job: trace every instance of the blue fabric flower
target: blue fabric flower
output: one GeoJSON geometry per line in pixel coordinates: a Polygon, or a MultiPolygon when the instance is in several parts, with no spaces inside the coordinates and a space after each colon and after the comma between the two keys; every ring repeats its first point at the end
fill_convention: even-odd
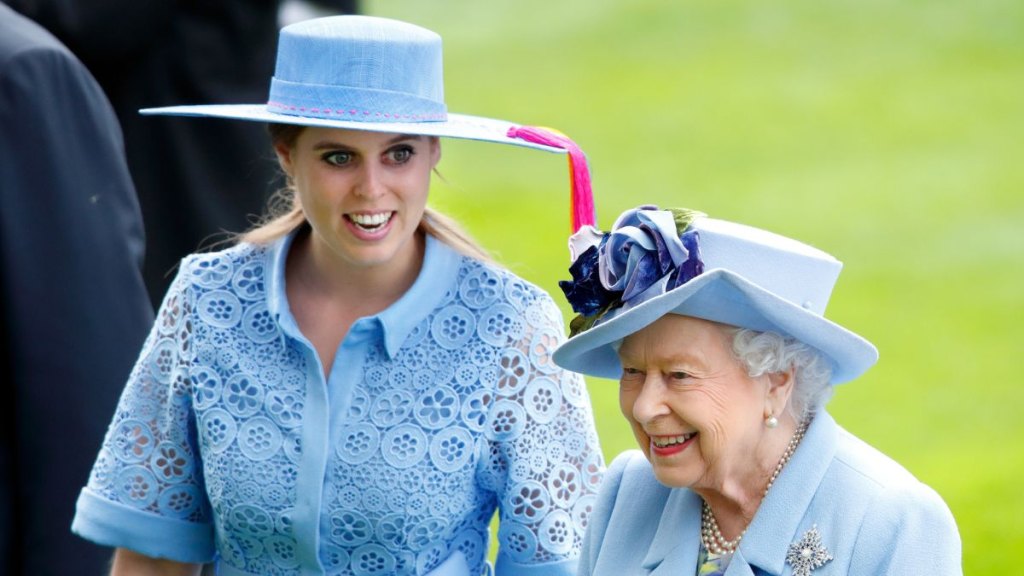
{"type": "Polygon", "coordinates": [[[676,269],[676,274],[666,289],[670,290],[682,285],[704,272],[704,266],[700,256],[699,243],[699,233],[695,230],[690,230],[680,235],[680,240],[690,256],[676,269]]]}
{"type": "Polygon", "coordinates": [[[659,210],[654,207],[645,206],[625,212],[615,223],[606,242],[601,244],[599,262],[602,282],[607,289],[622,292],[621,300],[628,302],[668,274],[680,269],[690,257],[690,252],[681,240],[674,213],[668,210],[659,210]]]}
{"type": "Polygon", "coordinates": [[[606,312],[625,304],[635,303],[657,295],[648,292],[657,283],[665,291],[677,288],[703,272],[703,264],[700,258],[698,233],[693,230],[687,231],[689,224],[699,213],[683,209],[660,210],[654,206],[642,206],[625,212],[617,219],[609,233],[602,234],[591,228],[582,229],[569,240],[575,261],[570,268],[573,280],[559,283],[574,311],[584,317],[572,321],[573,333],[586,330],[606,312]]]}
{"type": "Polygon", "coordinates": [[[619,298],[621,292],[612,293],[605,288],[600,281],[598,257],[598,246],[589,246],[575,261],[569,269],[573,279],[569,281],[560,281],[559,285],[562,289],[573,310],[578,313],[587,316],[593,315],[619,298]]]}

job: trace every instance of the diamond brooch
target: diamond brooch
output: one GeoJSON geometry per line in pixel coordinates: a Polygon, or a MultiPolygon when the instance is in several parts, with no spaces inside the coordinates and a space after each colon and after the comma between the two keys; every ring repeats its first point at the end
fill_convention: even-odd
{"type": "Polygon", "coordinates": [[[786,562],[792,566],[794,576],[811,576],[812,571],[823,566],[834,558],[822,544],[821,537],[815,525],[805,533],[800,540],[790,545],[786,557],[786,562]]]}

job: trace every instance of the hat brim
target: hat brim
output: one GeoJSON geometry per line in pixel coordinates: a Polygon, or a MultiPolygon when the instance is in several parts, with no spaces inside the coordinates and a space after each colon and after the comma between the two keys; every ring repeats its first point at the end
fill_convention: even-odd
{"type": "Polygon", "coordinates": [[[565,154],[564,150],[507,136],[509,129],[520,126],[506,121],[482,117],[448,113],[446,121],[406,122],[375,122],[299,116],[272,112],[263,104],[227,104],[223,105],[197,105],[148,108],[139,111],[144,115],[155,115],[220,118],[262,122],[404,134],[457,138],[506,144],[565,154]]]}
{"type": "Polygon", "coordinates": [[[867,340],[835,323],[776,296],[726,269],[714,269],[701,274],[684,285],[630,308],[615,311],[611,318],[585,332],[572,337],[555,351],[553,358],[555,363],[566,369],[597,377],[619,379],[622,370],[615,344],[624,338],[644,328],[668,313],[695,317],[758,331],[769,331],[793,338],[820,351],[831,361],[833,369],[831,383],[840,384],[860,376],[878,360],[878,350],[867,340]]]}

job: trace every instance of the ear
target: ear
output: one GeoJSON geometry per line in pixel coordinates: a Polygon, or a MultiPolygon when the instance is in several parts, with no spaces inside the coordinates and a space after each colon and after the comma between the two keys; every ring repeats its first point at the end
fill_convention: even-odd
{"type": "Polygon", "coordinates": [[[430,145],[429,150],[431,165],[431,170],[435,169],[441,158],[441,146],[440,139],[435,136],[430,138],[430,145]]]}
{"type": "Polygon", "coordinates": [[[794,369],[791,365],[786,371],[772,373],[767,375],[768,381],[768,387],[766,397],[765,416],[775,415],[777,417],[781,417],[786,412],[789,405],[789,400],[792,395],[795,384],[795,373],[794,369]]]}
{"type": "Polygon", "coordinates": [[[280,165],[283,171],[284,171],[290,179],[293,174],[292,168],[291,147],[281,143],[279,143],[274,145],[274,150],[277,156],[280,165]]]}

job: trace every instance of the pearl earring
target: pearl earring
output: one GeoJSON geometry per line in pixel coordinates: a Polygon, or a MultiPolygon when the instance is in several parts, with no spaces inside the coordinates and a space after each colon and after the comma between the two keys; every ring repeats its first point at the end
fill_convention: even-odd
{"type": "Polygon", "coordinates": [[[778,419],[772,414],[765,420],[765,424],[767,428],[772,429],[776,428],[779,423],[778,419]]]}

